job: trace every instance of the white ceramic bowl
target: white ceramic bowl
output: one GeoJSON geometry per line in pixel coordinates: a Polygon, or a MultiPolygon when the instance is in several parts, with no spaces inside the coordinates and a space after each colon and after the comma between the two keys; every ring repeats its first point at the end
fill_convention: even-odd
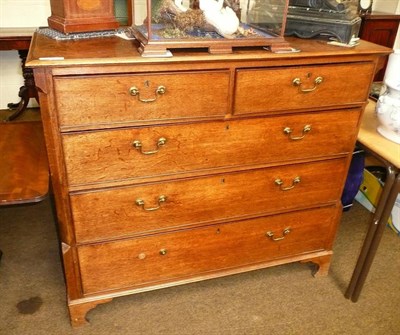
{"type": "Polygon", "coordinates": [[[377,116],[380,123],[377,129],[380,134],[386,138],[396,143],[400,144],[400,49],[396,49],[389,57],[384,80],[384,84],[378,101],[376,107],[377,116]]]}
{"type": "Polygon", "coordinates": [[[396,90],[386,85],[378,100],[376,107],[377,118],[378,118],[380,124],[377,129],[380,134],[386,138],[396,143],[400,144],[400,90],[396,90]]]}

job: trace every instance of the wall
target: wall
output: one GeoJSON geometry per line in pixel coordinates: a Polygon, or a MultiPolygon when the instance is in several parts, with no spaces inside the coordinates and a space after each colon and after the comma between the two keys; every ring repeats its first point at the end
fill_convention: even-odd
{"type": "Polygon", "coordinates": [[[387,13],[395,13],[398,5],[398,0],[374,0],[373,3],[373,10],[375,10],[387,13]]]}
{"type": "MultiPolygon", "coordinates": [[[[47,25],[47,19],[50,15],[50,0],[0,0],[0,27],[38,27],[47,25]]],[[[18,96],[19,87],[23,85],[23,80],[19,57],[17,51],[0,51],[0,109],[6,109],[9,102],[17,102],[21,99],[18,96]]],[[[30,106],[36,106],[34,99],[31,99],[30,106]]]]}
{"type": "MultiPolygon", "coordinates": [[[[38,27],[47,25],[47,18],[51,15],[50,8],[50,0],[0,0],[0,27],[38,27]]],[[[9,102],[19,102],[18,92],[19,87],[23,85],[23,80],[20,66],[20,62],[17,51],[0,51],[0,109],[6,109],[9,102]]],[[[373,9],[389,13],[396,13],[400,14],[400,0],[374,0],[373,5],[373,9]]],[[[400,31],[396,40],[395,48],[400,48],[400,31]]],[[[35,106],[36,104],[31,98],[30,106],[35,106]]]]}

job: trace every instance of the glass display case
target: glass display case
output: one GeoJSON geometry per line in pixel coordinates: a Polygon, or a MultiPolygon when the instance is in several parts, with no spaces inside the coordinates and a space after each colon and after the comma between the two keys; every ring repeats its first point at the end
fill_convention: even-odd
{"type": "Polygon", "coordinates": [[[234,47],[242,47],[259,46],[270,47],[272,51],[291,48],[284,38],[285,27],[288,4],[288,0],[132,0],[132,25],[131,29],[135,37],[140,43],[139,51],[144,55],[164,55],[169,49],[180,48],[207,48],[210,53],[230,53],[234,47]]]}

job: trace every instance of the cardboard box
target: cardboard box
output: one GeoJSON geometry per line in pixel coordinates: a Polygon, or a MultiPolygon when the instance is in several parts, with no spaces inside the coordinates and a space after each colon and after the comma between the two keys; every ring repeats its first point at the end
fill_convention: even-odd
{"type": "MultiPolygon", "coordinates": [[[[356,200],[371,212],[375,213],[375,209],[380,197],[383,187],[383,183],[371,172],[365,169],[363,174],[364,178],[359,190],[356,195],[355,200],[356,200]]],[[[388,225],[396,234],[400,236],[400,195],[397,198],[390,217],[388,221],[388,225]]]]}

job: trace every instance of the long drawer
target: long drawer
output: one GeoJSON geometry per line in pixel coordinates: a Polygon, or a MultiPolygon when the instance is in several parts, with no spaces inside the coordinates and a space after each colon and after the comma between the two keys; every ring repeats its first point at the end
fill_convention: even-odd
{"type": "Polygon", "coordinates": [[[228,111],[229,97],[229,84],[230,76],[229,71],[204,71],[196,72],[146,74],[106,75],[59,77],[54,78],[57,108],[59,112],[59,121],[61,128],[68,126],[84,126],[104,124],[125,123],[129,122],[139,124],[145,121],[165,121],[191,117],[201,118],[215,116],[223,117],[228,111]]]}
{"type": "Polygon", "coordinates": [[[236,72],[236,79],[234,109],[234,114],[263,113],[292,110],[333,106],[358,103],[364,103],[367,98],[367,92],[365,88],[369,87],[375,66],[372,62],[364,63],[341,64],[264,69],[241,69],[236,72]]]}
{"type": "Polygon", "coordinates": [[[119,289],[166,282],[190,276],[194,273],[199,276],[205,273],[217,270],[221,271],[248,265],[320,250],[329,250],[338,215],[338,207],[329,207],[286,214],[206,227],[178,232],[120,241],[82,246],[78,247],[79,263],[84,294],[88,294],[115,289],[119,289]]]}
{"type": "Polygon", "coordinates": [[[62,135],[69,185],[91,184],[137,178],[172,175],[180,173],[222,168],[281,162],[330,156],[352,152],[360,113],[360,109],[345,110],[282,116],[271,118],[261,118],[221,122],[213,122],[184,125],[149,127],[139,129],[133,128],[120,130],[94,131],[62,135]]]}
{"type": "Polygon", "coordinates": [[[271,168],[224,174],[186,180],[163,182],[151,184],[75,194],[70,196],[76,237],[78,243],[102,240],[166,230],[175,229],[207,223],[273,213],[302,208],[308,208],[335,202],[340,198],[342,181],[345,175],[346,159],[334,159],[325,161],[302,164],[296,164],[271,168]]]}

